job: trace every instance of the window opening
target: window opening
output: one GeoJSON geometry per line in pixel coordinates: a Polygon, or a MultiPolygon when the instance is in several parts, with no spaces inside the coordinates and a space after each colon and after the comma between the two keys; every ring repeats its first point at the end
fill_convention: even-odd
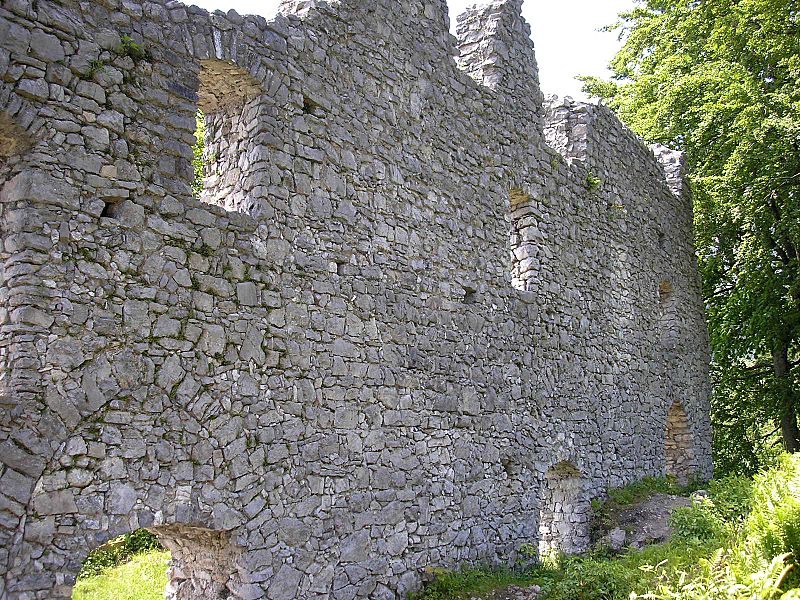
{"type": "Polygon", "coordinates": [[[662,280],[659,284],[659,300],[661,304],[665,304],[672,296],[673,292],[673,287],[672,283],[668,280],[662,280]]]}
{"type": "Polygon", "coordinates": [[[233,63],[217,60],[201,60],[200,83],[198,93],[198,104],[195,116],[195,141],[192,160],[193,166],[192,195],[201,201],[223,207],[227,210],[247,212],[254,209],[253,192],[257,182],[251,162],[258,159],[256,136],[259,122],[259,111],[261,88],[257,81],[247,72],[233,63]]]}

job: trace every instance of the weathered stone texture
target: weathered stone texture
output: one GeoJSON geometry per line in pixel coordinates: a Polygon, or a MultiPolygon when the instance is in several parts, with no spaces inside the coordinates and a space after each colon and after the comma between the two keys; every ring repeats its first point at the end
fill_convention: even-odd
{"type": "Polygon", "coordinates": [[[657,156],[602,107],[542,101],[531,42],[517,0],[499,1],[459,17],[459,40],[449,34],[445,0],[287,1],[275,19],[215,13],[160,0],[8,0],[0,8],[0,409],[0,597],[24,600],[67,597],[86,553],[119,533],[151,527],[174,552],[168,592],[172,598],[396,598],[418,587],[423,567],[512,560],[520,546],[545,539],[547,520],[582,525],[583,514],[568,512],[611,486],[665,472],[667,414],[676,401],[684,408],[691,469],[701,478],[711,475],[706,334],[692,242],[691,208],[679,156],[657,147],[657,156]],[[207,113],[209,165],[201,203],[191,197],[194,118],[199,107],[207,113]],[[570,473],[567,491],[581,502],[547,506],[557,496],[548,473],[556,464],[570,473]]]}

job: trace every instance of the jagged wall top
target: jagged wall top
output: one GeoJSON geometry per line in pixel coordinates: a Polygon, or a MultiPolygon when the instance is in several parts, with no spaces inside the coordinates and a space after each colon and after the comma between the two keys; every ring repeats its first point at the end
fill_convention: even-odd
{"type": "Polygon", "coordinates": [[[530,27],[521,15],[523,0],[493,0],[485,4],[473,6],[457,18],[457,34],[459,47],[458,66],[479,83],[515,98],[515,102],[529,105],[534,113],[541,114],[542,96],[539,87],[538,69],[530,27]]]}

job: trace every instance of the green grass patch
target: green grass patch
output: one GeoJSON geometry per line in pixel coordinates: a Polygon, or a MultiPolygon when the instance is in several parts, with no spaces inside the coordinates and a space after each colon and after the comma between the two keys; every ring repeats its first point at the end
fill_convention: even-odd
{"type": "Polygon", "coordinates": [[[597,498],[592,501],[592,509],[593,515],[590,530],[591,541],[597,541],[612,529],[619,526],[619,516],[626,508],[644,501],[655,494],[682,495],[687,495],[696,487],[679,485],[673,477],[647,477],[639,481],[633,482],[623,487],[609,490],[606,498],[597,498]]]}
{"type": "Polygon", "coordinates": [[[73,600],[163,600],[167,579],[167,567],[170,556],[169,552],[156,550],[136,554],[127,562],[104,570],[101,574],[78,579],[73,591],[73,600]]]}
{"type": "Polygon", "coordinates": [[[716,546],[713,542],[699,542],[693,540],[677,543],[651,546],[642,550],[612,557],[604,552],[596,552],[578,557],[561,556],[554,560],[524,570],[477,568],[456,572],[447,572],[429,584],[421,594],[412,597],[416,600],[464,600],[512,585],[525,586],[539,585],[542,589],[542,598],[549,600],[628,600],[632,593],[644,594],[655,588],[665,579],[677,579],[700,569],[699,561],[713,553],[716,546]]]}
{"type": "Polygon", "coordinates": [[[455,572],[443,570],[435,574],[435,579],[427,585],[422,596],[412,595],[412,598],[423,598],[427,600],[448,600],[456,598],[463,598],[477,594],[485,593],[514,584],[519,585],[534,585],[537,580],[535,572],[523,573],[503,568],[477,567],[455,572]]]}
{"type": "Polygon", "coordinates": [[[674,478],[670,477],[646,477],[643,479],[620,488],[609,490],[607,500],[621,506],[631,505],[645,500],[655,493],[659,493],[675,495],[686,495],[689,489],[684,486],[680,486],[674,478]]]}

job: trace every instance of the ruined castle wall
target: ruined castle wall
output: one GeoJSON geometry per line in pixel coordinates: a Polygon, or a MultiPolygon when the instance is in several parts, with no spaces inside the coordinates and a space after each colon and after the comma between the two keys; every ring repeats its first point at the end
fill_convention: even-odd
{"type": "MultiPolygon", "coordinates": [[[[710,425],[705,414],[710,387],[707,380],[699,381],[694,374],[703,370],[708,360],[703,307],[696,299],[700,297],[700,279],[695,267],[693,238],[685,233],[692,230],[691,202],[681,154],[662,147],[650,148],[620,124],[611,111],[603,106],[582,105],[568,100],[547,102],[545,137],[580,173],[604,216],[600,216],[605,237],[602,249],[603,276],[598,281],[609,299],[611,319],[605,335],[620,341],[620,355],[643,366],[649,362],[648,356],[656,352],[662,361],[657,368],[643,367],[637,382],[620,381],[620,385],[649,390],[663,399],[656,410],[658,422],[666,423],[668,408],[678,400],[691,414],[701,454],[710,456],[710,425]],[[663,172],[671,194],[664,194],[663,182],[654,183],[663,172]],[[631,157],[642,167],[630,170],[631,157]]],[[[701,473],[711,476],[707,466],[702,466],[701,473]]]]}
{"type": "Polygon", "coordinates": [[[550,467],[570,464],[570,484],[582,503],[613,485],[664,472],[667,412],[678,399],[688,414],[699,476],[710,476],[706,343],[691,240],[690,205],[678,186],[679,168],[668,182],[654,154],[603,109],[569,106],[563,111],[543,108],[536,78],[518,67],[536,64],[518,1],[500,2],[465,16],[458,41],[449,36],[445,1],[299,3],[300,16],[243,17],[158,2],[7,2],[0,10],[0,123],[29,132],[32,148],[11,148],[1,166],[3,419],[0,423],[0,570],[5,571],[0,597],[66,598],[87,551],[120,533],[149,526],[174,550],[170,594],[179,599],[227,593],[236,598],[394,598],[418,587],[422,568],[511,559],[521,544],[540,541],[539,514],[548,514],[550,467]],[[199,202],[191,196],[193,131],[198,107],[208,114],[210,177],[199,202]],[[569,134],[578,142],[572,154],[544,141],[569,134]],[[673,292],[666,300],[658,290],[667,279],[673,292]],[[586,117],[584,129],[563,125],[586,117]]]}

